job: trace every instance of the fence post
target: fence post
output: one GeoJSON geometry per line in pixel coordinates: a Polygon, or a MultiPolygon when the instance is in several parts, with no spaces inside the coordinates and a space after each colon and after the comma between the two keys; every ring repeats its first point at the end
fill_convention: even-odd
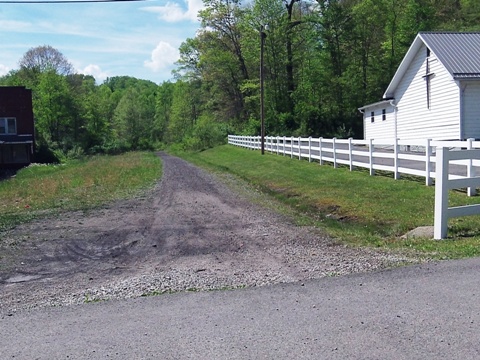
{"type": "Polygon", "coordinates": [[[348,140],[349,150],[349,157],[350,165],[349,163],[350,169],[350,171],[353,171],[354,167],[353,166],[353,162],[352,145],[352,140],[351,136],[348,140]]]}
{"type": "Polygon", "coordinates": [[[375,171],[373,165],[374,165],[374,161],[373,154],[374,150],[373,139],[369,139],[369,168],[370,176],[371,176],[375,175],[375,171]]]}
{"type": "Polygon", "coordinates": [[[323,165],[322,152],[322,139],[324,138],[320,137],[319,138],[319,164],[322,165],[323,165]]]}
{"type": "MultiPolygon", "coordinates": [[[[470,178],[475,177],[475,169],[473,166],[473,160],[471,157],[468,159],[467,172],[467,177],[470,178]]],[[[469,197],[477,195],[476,194],[476,187],[468,187],[467,190],[467,194],[469,197]]],[[[469,150],[473,149],[473,140],[475,139],[470,138],[468,139],[467,140],[467,149],[469,150]]]]}
{"type": "Polygon", "coordinates": [[[298,137],[298,150],[299,154],[298,159],[301,160],[302,151],[301,148],[301,137],[298,137]]]}
{"type": "Polygon", "coordinates": [[[400,175],[398,171],[398,161],[399,163],[398,154],[399,149],[398,144],[398,140],[399,139],[395,138],[394,147],[394,179],[396,180],[400,179],[400,175]]]}
{"type": "Polygon", "coordinates": [[[431,158],[432,154],[431,139],[427,139],[426,141],[425,156],[426,156],[425,160],[426,164],[425,168],[426,176],[426,186],[431,186],[432,184],[432,179],[430,175],[431,173],[431,158]]]}
{"type": "Polygon", "coordinates": [[[292,136],[291,138],[290,151],[291,158],[293,158],[293,151],[294,141],[294,137],[292,136]]]}
{"type": "Polygon", "coordinates": [[[279,155],[279,136],[276,136],[276,154],[279,155]]]}
{"type": "Polygon", "coordinates": [[[286,147],[286,136],[283,136],[283,156],[287,155],[286,154],[285,145],[286,147]]]}
{"type": "Polygon", "coordinates": [[[310,164],[311,161],[311,141],[312,137],[310,136],[308,140],[308,160],[310,164]]]}
{"type": "Polygon", "coordinates": [[[436,152],[436,168],[435,191],[435,202],[434,225],[434,239],[443,239],[447,237],[448,223],[448,189],[449,159],[449,152],[447,148],[441,147],[442,148],[437,147],[436,152]]]}
{"type": "Polygon", "coordinates": [[[332,151],[334,167],[335,169],[337,168],[336,147],[336,138],[335,136],[332,140],[332,151]]]}

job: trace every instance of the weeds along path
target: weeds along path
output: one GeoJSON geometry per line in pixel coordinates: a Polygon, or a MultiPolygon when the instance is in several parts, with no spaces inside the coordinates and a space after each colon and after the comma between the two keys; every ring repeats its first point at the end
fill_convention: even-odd
{"type": "Polygon", "coordinates": [[[56,218],[50,218],[28,223],[0,234],[0,312],[10,312],[38,306],[55,306],[156,294],[175,291],[217,289],[255,286],[373,270],[418,261],[401,255],[366,249],[353,249],[337,244],[316,229],[295,226],[286,218],[251,202],[249,198],[262,196],[238,180],[231,178],[235,191],[214,176],[180,159],[162,153],[163,177],[156,187],[141,197],[109,204],[105,207],[85,212],[67,212],[56,218]]]}

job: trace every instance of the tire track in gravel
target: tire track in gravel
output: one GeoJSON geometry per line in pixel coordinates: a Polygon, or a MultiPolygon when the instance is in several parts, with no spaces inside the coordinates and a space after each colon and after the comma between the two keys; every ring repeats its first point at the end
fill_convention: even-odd
{"type": "MultiPolygon", "coordinates": [[[[115,202],[99,209],[64,213],[61,217],[34,221],[0,234],[0,310],[7,311],[37,306],[64,305],[89,301],[132,297],[170,291],[199,290],[257,286],[372,270],[419,261],[402,255],[367,249],[355,249],[336,244],[317,229],[296,226],[284,217],[252,203],[246,196],[232,190],[214,176],[178,158],[162,153],[163,177],[156,187],[142,196],[133,199],[115,202]]],[[[251,196],[259,195],[246,187],[251,196]]],[[[232,180],[245,187],[240,181],[232,180]]]]}

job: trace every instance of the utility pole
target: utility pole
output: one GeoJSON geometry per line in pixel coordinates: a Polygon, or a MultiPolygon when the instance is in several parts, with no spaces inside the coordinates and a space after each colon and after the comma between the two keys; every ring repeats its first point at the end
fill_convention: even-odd
{"type": "Polygon", "coordinates": [[[261,125],[261,154],[264,155],[265,147],[265,122],[264,99],[264,49],[266,34],[264,25],[261,25],[260,30],[260,103],[261,125]]]}

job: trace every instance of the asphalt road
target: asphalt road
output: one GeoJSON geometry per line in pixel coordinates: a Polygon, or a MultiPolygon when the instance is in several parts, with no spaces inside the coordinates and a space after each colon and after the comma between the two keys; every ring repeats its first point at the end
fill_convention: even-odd
{"type": "Polygon", "coordinates": [[[128,300],[93,303],[69,307],[47,308],[6,315],[0,319],[0,359],[7,359],[406,359],[480,359],[480,275],[480,258],[468,260],[434,263],[370,273],[328,278],[300,283],[285,284],[238,290],[172,294],[128,300]]]}

